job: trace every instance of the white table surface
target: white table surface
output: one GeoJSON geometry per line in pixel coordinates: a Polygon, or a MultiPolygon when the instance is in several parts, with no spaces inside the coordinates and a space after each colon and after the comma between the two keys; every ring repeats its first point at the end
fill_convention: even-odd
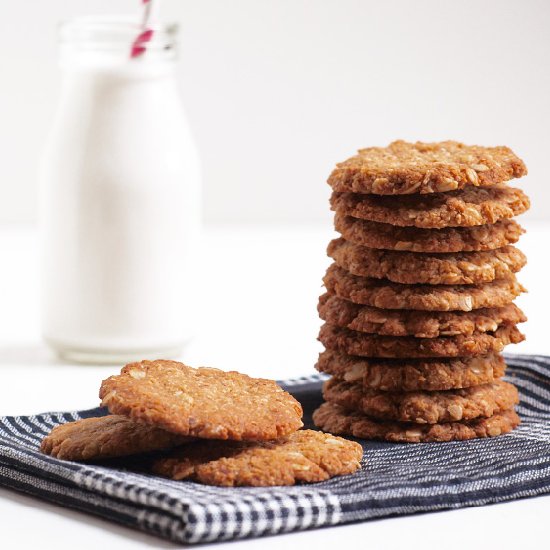
{"type": "MultiPolygon", "coordinates": [[[[320,322],[316,313],[316,302],[321,289],[321,277],[328,262],[323,251],[332,234],[328,228],[304,226],[282,227],[220,227],[207,229],[205,236],[201,278],[208,293],[207,305],[196,319],[196,335],[181,358],[190,364],[214,366],[272,378],[292,377],[311,373],[320,345],[315,339],[320,322]]],[[[7,226],[0,229],[0,289],[0,414],[27,414],[47,411],[91,408],[98,405],[97,393],[100,380],[118,371],[119,367],[80,366],[61,363],[41,344],[38,305],[37,232],[31,227],[7,226]]],[[[465,541],[472,548],[538,548],[548,539],[546,522],[550,511],[550,495],[497,505],[379,520],[282,536],[220,544],[215,548],[280,548],[331,548],[358,545],[378,550],[391,549],[464,548],[465,541]]],[[[169,548],[175,545],[88,515],[65,509],[0,488],[0,549],[28,548],[83,549],[169,548]]],[[[525,353],[550,353],[547,314],[550,303],[548,284],[550,224],[524,223],[528,231],[519,244],[529,258],[529,265],[521,272],[520,281],[531,290],[517,301],[530,319],[523,327],[528,337],[527,341],[508,350],[525,353]]]]}

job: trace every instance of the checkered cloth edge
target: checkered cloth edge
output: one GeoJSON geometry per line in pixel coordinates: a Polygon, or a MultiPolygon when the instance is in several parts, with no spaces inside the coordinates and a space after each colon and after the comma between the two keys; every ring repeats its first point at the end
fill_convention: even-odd
{"type": "MultiPolygon", "coordinates": [[[[313,485],[267,488],[216,488],[189,482],[177,482],[105,466],[61,461],[39,453],[40,440],[54,425],[106,413],[102,409],[0,418],[0,485],[67,507],[100,516],[106,519],[178,542],[201,543],[261,536],[389,516],[486,504],[550,492],[550,358],[541,356],[507,356],[508,378],[519,387],[522,400],[518,410],[522,419],[522,425],[510,434],[498,438],[426,445],[397,444],[364,442],[363,468],[360,472],[313,485]]],[[[304,405],[306,427],[311,427],[311,413],[321,403],[320,388],[324,377],[314,375],[281,382],[304,405]]]]}

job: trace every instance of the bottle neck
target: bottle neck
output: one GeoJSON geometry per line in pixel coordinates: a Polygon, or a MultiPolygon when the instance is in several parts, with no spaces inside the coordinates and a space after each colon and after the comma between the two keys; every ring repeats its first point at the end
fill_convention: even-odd
{"type": "Polygon", "coordinates": [[[132,49],[136,39],[144,30],[139,23],[132,19],[121,17],[83,17],[71,20],[61,25],[59,35],[59,59],[62,67],[72,69],[82,68],[89,69],[111,69],[122,68],[134,72],[155,71],[156,67],[166,70],[173,65],[177,51],[177,25],[154,26],[148,40],[143,45],[140,55],[132,55],[132,49]]]}

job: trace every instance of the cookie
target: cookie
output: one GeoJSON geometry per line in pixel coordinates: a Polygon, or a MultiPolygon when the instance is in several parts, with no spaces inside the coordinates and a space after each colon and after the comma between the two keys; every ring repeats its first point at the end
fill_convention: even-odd
{"type": "Polygon", "coordinates": [[[388,391],[445,390],[463,388],[491,382],[505,375],[506,363],[500,354],[447,359],[369,359],[326,350],[320,354],[315,366],[318,371],[332,375],[341,380],[358,384],[364,389],[370,389],[388,391]]]}
{"type": "Polygon", "coordinates": [[[511,245],[493,251],[437,254],[422,254],[418,253],[378,250],[351,243],[339,237],[329,243],[327,252],[337,265],[355,275],[383,279],[406,284],[478,284],[509,277],[525,265],[526,259],[523,253],[511,245]]]}
{"type": "Polygon", "coordinates": [[[471,186],[490,187],[527,174],[526,165],[507,147],[502,146],[494,147],[470,146],[454,141],[447,141],[436,143],[411,143],[399,140],[386,147],[372,147],[358,150],[358,154],[338,164],[329,177],[328,182],[334,191],[391,195],[419,193],[447,192],[471,186]]]}
{"type": "Polygon", "coordinates": [[[495,331],[501,324],[516,324],[526,321],[526,317],[516,305],[510,304],[501,307],[476,309],[469,312],[454,311],[450,312],[430,312],[410,310],[394,310],[382,309],[359,305],[327,293],[319,297],[318,311],[321,318],[328,323],[355,331],[388,336],[414,336],[418,338],[434,338],[442,336],[471,335],[475,333],[495,331]]]}
{"type": "Polygon", "coordinates": [[[158,360],[132,363],[123,368],[120,375],[113,376],[103,381],[100,391],[103,406],[107,407],[111,413],[124,415],[136,421],[146,423],[178,434],[210,439],[265,440],[275,439],[289,434],[302,426],[302,409],[299,403],[272,380],[253,378],[237,372],[226,372],[211,368],[192,368],[176,361],[158,360]]]}
{"type": "Polygon", "coordinates": [[[523,341],[524,337],[515,325],[503,325],[493,332],[485,333],[476,333],[470,336],[458,336],[434,338],[397,337],[381,336],[357,332],[326,323],[320,328],[319,339],[327,349],[351,355],[366,357],[397,358],[463,357],[500,352],[506,345],[523,341]]]}
{"type": "Polygon", "coordinates": [[[313,420],[319,428],[335,434],[346,435],[364,439],[409,443],[458,441],[497,436],[508,433],[520,424],[520,420],[516,412],[511,409],[497,413],[488,418],[481,417],[473,420],[438,424],[416,424],[376,420],[359,413],[347,411],[335,404],[329,403],[324,403],[313,413],[313,420]]]}
{"type": "Polygon", "coordinates": [[[357,443],[312,430],[300,430],[283,439],[262,443],[226,441],[222,442],[203,441],[188,445],[155,462],[153,466],[153,473],[176,480],[190,479],[204,484],[222,486],[250,486],[254,487],[290,485],[323,481],[335,476],[353,473],[360,468],[363,448],[357,443]]]}
{"type": "Polygon", "coordinates": [[[390,224],[394,226],[426,228],[467,227],[490,224],[522,214],[530,208],[529,199],[521,189],[503,186],[501,187],[485,188],[467,187],[459,191],[421,195],[407,195],[393,196],[371,195],[352,193],[332,193],[330,200],[332,209],[339,213],[370,221],[390,224]]]}
{"type": "Polygon", "coordinates": [[[524,231],[518,223],[512,220],[504,220],[493,224],[462,228],[425,229],[419,228],[396,227],[389,224],[363,220],[336,213],[334,220],[335,228],[347,241],[370,248],[388,250],[430,253],[440,253],[494,250],[516,242],[524,231]]]}
{"type": "Polygon", "coordinates": [[[331,379],[324,383],[323,394],[326,401],[337,404],[346,409],[362,413],[373,418],[423,424],[431,424],[469,420],[480,417],[489,417],[497,413],[510,409],[519,402],[518,389],[511,384],[500,380],[467,388],[443,391],[387,392],[362,388],[360,384],[331,379]]]}
{"type": "Polygon", "coordinates": [[[145,424],[135,422],[124,416],[116,415],[110,415],[101,417],[84,419],[56,426],[51,431],[42,441],[40,449],[43,453],[64,460],[81,461],[94,460],[124,456],[153,451],[169,449],[187,442],[191,439],[145,424]]]}
{"type": "Polygon", "coordinates": [[[523,286],[519,284],[514,276],[484,284],[474,285],[405,285],[378,279],[356,276],[333,264],[328,269],[323,279],[324,285],[329,292],[357,304],[373,306],[383,309],[407,309],[429,311],[470,311],[481,308],[500,307],[510,303],[525,290],[523,286]]]}

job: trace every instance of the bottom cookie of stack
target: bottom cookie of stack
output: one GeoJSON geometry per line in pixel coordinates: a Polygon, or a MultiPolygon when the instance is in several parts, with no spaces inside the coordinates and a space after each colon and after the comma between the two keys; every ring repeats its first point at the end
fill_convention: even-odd
{"type": "Polygon", "coordinates": [[[321,429],[335,434],[351,436],[364,439],[409,443],[458,441],[479,438],[492,437],[508,433],[520,424],[520,420],[516,412],[512,409],[505,410],[488,417],[481,417],[470,420],[431,424],[419,424],[410,422],[388,421],[375,419],[358,412],[348,411],[335,403],[325,402],[313,414],[314,423],[321,429]]]}
{"type": "Polygon", "coordinates": [[[396,442],[430,442],[460,440],[497,436],[509,432],[521,422],[513,409],[519,400],[517,387],[500,379],[505,365],[501,356],[477,357],[475,367],[482,363],[486,364],[494,378],[483,383],[461,388],[459,383],[453,389],[437,390],[416,389],[392,386],[393,392],[369,386],[369,368],[375,368],[377,382],[385,378],[392,382],[391,371],[412,369],[415,374],[424,371],[420,379],[430,379],[429,373],[430,367],[439,372],[447,367],[450,372],[468,367],[468,359],[447,361],[439,359],[432,362],[401,360],[403,366],[398,366],[399,360],[394,360],[390,363],[378,360],[347,357],[327,351],[320,355],[319,370],[331,370],[334,376],[324,384],[323,395],[326,401],[313,415],[314,422],[320,429],[343,435],[396,442]],[[363,361],[351,365],[357,358],[363,361]],[[384,371],[390,371],[388,376],[384,376],[384,371]],[[493,368],[501,365],[502,370],[493,368]],[[338,371],[337,365],[344,370],[338,371]]]}

